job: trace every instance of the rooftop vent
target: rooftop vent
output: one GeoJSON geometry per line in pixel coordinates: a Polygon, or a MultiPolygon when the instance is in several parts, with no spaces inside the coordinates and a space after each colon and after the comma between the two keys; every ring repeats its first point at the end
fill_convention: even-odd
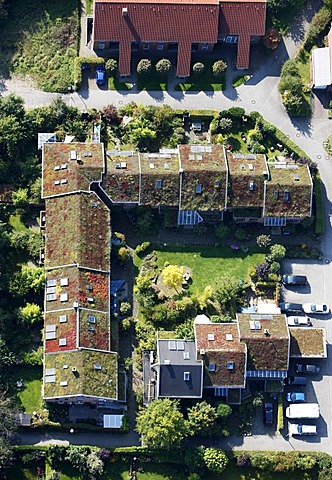
{"type": "Polygon", "coordinates": [[[254,170],[254,168],[253,164],[250,163],[248,166],[249,170],[254,170]]]}
{"type": "Polygon", "coordinates": [[[228,341],[232,341],[233,339],[233,335],[231,334],[226,334],[226,340],[228,341]]]}
{"type": "Polygon", "coordinates": [[[70,160],[76,160],[77,158],[77,154],[76,150],[71,150],[70,153],[70,160]]]}
{"type": "Polygon", "coordinates": [[[102,366],[99,364],[94,364],[94,369],[99,371],[100,370],[102,369],[102,366]]]}
{"type": "Polygon", "coordinates": [[[172,362],[168,359],[165,359],[164,362],[165,365],[170,365],[171,363],[172,362]]]}
{"type": "Polygon", "coordinates": [[[184,372],[184,381],[190,381],[190,376],[191,378],[190,372],[184,372]]]}
{"type": "Polygon", "coordinates": [[[63,367],[63,369],[68,369],[69,367],[69,365],[68,364],[64,364],[63,367]]]}
{"type": "Polygon", "coordinates": [[[201,348],[203,349],[200,349],[200,353],[201,355],[205,355],[206,352],[205,349],[201,348]]]}
{"type": "Polygon", "coordinates": [[[72,372],[76,372],[77,371],[76,367],[72,367],[72,372]]]}
{"type": "Polygon", "coordinates": [[[240,167],[241,170],[245,170],[245,165],[243,164],[241,164],[240,167]]]}
{"type": "Polygon", "coordinates": [[[122,10],[122,16],[127,16],[128,14],[128,8],[127,7],[123,7],[122,10]]]}
{"type": "Polygon", "coordinates": [[[60,386],[65,387],[63,386],[68,386],[68,381],[64,380],[66,381],[60,381],[60,386]]]}
{"type": "Polygon", "coordinates": [[[268,337],[270,334],[268,329],[264,329],[264,335],[268,337]]]}
{"type": "Polygon", "coordinates": [[[295,181],[299,181],[300,180],[299,176],[300,175],[296,173],[295,175],[294,173],[294,179],[295,181]]]}
{"type": "Polygon", "coordinates": [[[188,351],[184,351],[186,352],[183,352],[183,356],[184,360],[189,360],[190,358],[190,353],[188,351]]]}

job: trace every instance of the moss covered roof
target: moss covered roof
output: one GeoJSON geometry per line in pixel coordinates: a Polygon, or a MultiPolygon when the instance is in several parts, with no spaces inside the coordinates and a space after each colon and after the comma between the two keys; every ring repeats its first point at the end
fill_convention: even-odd
{"type": "Polygon", "coordinates": [[[131,152],[120,152],[117,154],[107,155],[106,164],[107,168],[107,172],[103,179],[102,186],[114,203],[130,203],[139,201],[139,187],[140,175],[138,154],[131,152]]]}
{"type": "Polygon", "coordinates": [[[117,386],[118,382],[117,369],[117,353],[104,352],[86,349],[54,354],[50,353],[45,355],[44,370],[44,396],[46,399],[51,398],[75,396],[90,396],[117,399],[117,386]]]}

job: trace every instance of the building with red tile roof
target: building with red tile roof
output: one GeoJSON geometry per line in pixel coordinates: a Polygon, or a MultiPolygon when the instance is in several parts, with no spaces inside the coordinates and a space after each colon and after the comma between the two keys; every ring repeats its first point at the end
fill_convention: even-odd
{"type": "Polygon", "coordinates": [[[116,0],[94,0],[94,16],[92,38],[94,51],[104,51],[118,49],[119,55],[119,74],[126,76],[131,74],[131,55],[133,51],[154,52],[162,54],[169,51],[177,51],[177,76],[185,77],[190,75],[191,51],[210,52],[218,41],[223,41],[227,43],[238,43],[238,51],[237,64],[238,68],[249,68],[250,43],[253,37],[265,35],[266,0],[229,1],[225,2],[218,0],[162,0],[158,2],[150,0],[143,0],[139,2],[135,0],[122,1],[116,0]]]}

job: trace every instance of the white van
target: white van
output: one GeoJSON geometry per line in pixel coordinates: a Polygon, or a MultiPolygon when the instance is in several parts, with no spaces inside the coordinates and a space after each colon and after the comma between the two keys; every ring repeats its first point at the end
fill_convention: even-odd
{"type": "Polygon", "coordinates": [[[320,414],[319,405],[316,403],[304,403],[300,404],[293,404],[289,405],[286,409],[286,417],[291,419],[295,418],[314,419],[319,418],[320,414]]]}
{"type": "Polygon", "coordinates": [[[317,435],[317,429],[316,425],[310,425],[294,424],[290,424],[289,427],[289,436],[300,435],[317,435]]]}

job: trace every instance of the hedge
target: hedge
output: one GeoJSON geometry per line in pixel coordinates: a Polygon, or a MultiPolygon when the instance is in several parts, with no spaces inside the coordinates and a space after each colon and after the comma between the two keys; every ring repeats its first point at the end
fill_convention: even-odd
{"type": "Polygon", "coordinates": [[[284,428],[284,419],[283,406],[282,395],[280,392],[278,395],[278,400],[277,419],[277,431],[281,432],[280,431],[284,428]]]}
{"type": "Polygon", "coordinates": [[[314,190],[315,212],[315,235],[322,235],[324,232],[324,212],[323,201],[322,182],[320,176],[317,174],[314,178],[314,190]]]}
{"type": "Polygon", "coordinates": [[[319,37],[329,25],[331,21],[331,12],[329,8],[324,5],[314,16],[307,32],[304,41],[304,48],[310,52],[311,48],[316,44],[319,37]]]}
{"type": "Polygon", "coordinates": [[[74,63],[74,85],[75,91],[79,90],[81,88],[82,80],[82,66],[85,65],[95,65],[93,66],[101,65],[105,65],[105,59],[100,57],[76,57],[74,63]]]}

